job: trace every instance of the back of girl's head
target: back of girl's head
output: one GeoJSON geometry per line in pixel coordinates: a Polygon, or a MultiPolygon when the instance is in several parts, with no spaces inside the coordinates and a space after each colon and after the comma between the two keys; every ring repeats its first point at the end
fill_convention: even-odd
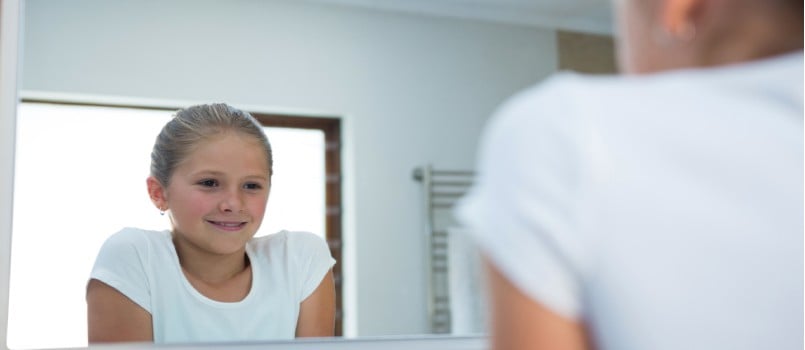
{"type": "Polygon", "coordinates": [[[628,73],[652,73],[674,69],[711,67],[750,61],[803,50],[803,0],[615,0],[619,62],[622,69],[628,73]]]}
{"type": "Polygon", "coordinates": [[[199,143],[226,132],[237,132],[254,138],[265,150],[269,176],[273,173],[273,159],[270,144],[260,124],[248,113],[222,103],[191,106],[177,111],[172,119],[163,128],[157,137],[151,155],[151,165],[150,172],[163,186],[167,186],[175,169],[193,150],[199,143]]]}

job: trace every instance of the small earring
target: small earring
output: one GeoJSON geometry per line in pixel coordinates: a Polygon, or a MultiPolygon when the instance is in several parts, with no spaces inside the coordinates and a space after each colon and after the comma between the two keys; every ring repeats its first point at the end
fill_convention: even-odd
{"type": "Polygon", "coordinates": [[[166,211],[162,208],[159,208],[159,212],[161,216],[164,216],[165,212],[166,211]]]}

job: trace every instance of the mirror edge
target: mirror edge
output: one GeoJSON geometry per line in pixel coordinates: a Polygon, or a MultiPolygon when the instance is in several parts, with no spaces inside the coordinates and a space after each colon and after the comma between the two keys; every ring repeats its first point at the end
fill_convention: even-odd
{"type": "Polygon", "coordinates": [[[0,200],[0,278],[3,282],[0,286],[0,342],[0,350],[8,347],[7,338],[9,302],[9,285],[11,254],[11,242],[14,164],[16,127],[16,122],[18,71],[21,8],[21,0],[0,0],[0,192],[2,196],[0,200]]]}

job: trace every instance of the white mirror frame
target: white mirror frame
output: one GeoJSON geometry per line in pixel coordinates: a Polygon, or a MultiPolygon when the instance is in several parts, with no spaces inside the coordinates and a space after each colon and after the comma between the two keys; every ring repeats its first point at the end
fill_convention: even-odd
{"type": "Polygon", "coordinates": [[[18,49],[20,24],[20,0],[0,0],[0,281],[4,281],[0,285],[0,342],[0,349],[7,349],[7,335],[9,288],[8,284],[10,271],[13,188],[16,123],[17,91],[17,69],[19,53],[18,49]]]}

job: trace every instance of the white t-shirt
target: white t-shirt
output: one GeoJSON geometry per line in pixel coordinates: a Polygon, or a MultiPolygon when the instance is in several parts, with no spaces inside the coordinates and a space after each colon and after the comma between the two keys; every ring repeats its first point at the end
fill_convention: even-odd
{"type": "Polygon", "coordinates": [[[754,62],[711,69],[690,70],[635,77],[587,77],[564,73],[521,93],[503,105],[487,127],[480,150],[477,183],[455,212],[493,263],[526,294],[561,315],[588,323],[598,349],[640,350],[745,349],[803,349],[803,56],[801,52],[754,62]]]}
{"type": "Polygon", "coordinates": [[[108,238],[100,250],[90,277],[103,282],[119,291],[151,314],[155,343],[182,343],[294,339],[300,303],[314,291],[335,262],[324,240],[310,233],[285,231],[252,239],[245,247],[252,268],[252,286],[247,296],[239,302],[220,302],[205,297],[192,286],[183,274],[169,231],[151,231],[134,228],[125,228],[108,238]]]}

